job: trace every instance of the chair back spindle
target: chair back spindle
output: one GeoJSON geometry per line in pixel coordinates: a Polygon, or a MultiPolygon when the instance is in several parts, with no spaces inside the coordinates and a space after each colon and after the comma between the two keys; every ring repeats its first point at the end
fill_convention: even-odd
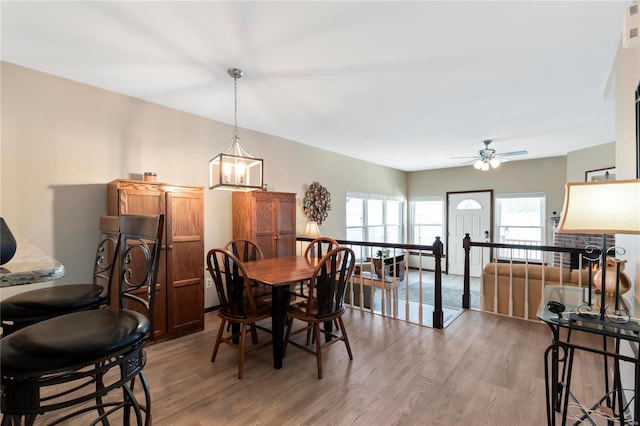
{"type": "Polygon", "coordinates": [[[347,285],[354,269],[355,261],[355,255],[353,251],[346,247],[339,247],[328,252],[320,261],[314,272],[310,284],[310,296],[307,305],[307,313],[314,312],[316,317],[320,318],[333,315],[344,310],[344,298],[346,293],[347,285]]]}
{"type": "Polygon", "coordinates": [[[100,216],[100,238],[96,253],[93,274],[93,285],[102,287],[104,297],[108,304],[111,299],[111,293],[113,277],[117,260],[117,256],[120,246],[119,217],[115,216],[100,216]]]}
{"type": "Polygon", "coordinates": [[[228,242],[225,246],[226,250],[229,251],[241,261],[244,262],[260,260],[264,259],[263,253],[259,247],[256,243],[250,240],[242,239],[236,239],[228,242]]]}
{"type": "Polygon", "coordinates": [[[255,315],[256,311],[256,303],[253,294],[253,289],[247,276],[247,273],[241,261],[232,253],[223,249],[211,249],[207,257],[207,266],[215,286],[220,304],[220,311],[228,316],[233,318],[244,319],[249,315],[255,315]]]}
{"type": "MultiPolygon", "coordinates": [[[[162,233],[164,225],[164,215],[155,216],[133,215],[125,215],[120,217],[120,229],[121,235],[119,295],[119,305],[121,309],[131,309],[143,313],[148,316],[151,326],[150,330],[154,330],[155,297],[157,279],[162,242],[162,233]]],[[[154,333],[152,331],[150,337],[152,341],[154,333]]]]}
{"type": "Polygon", "coordinates": [[[331,238],[327,237],[319,237],[310,242],[308,246],[306,247],[304,255],[308,260],[317,259],[322,259],[324,255],[334,249],[339,247],[339,243],[335,240],[331,238]]]}

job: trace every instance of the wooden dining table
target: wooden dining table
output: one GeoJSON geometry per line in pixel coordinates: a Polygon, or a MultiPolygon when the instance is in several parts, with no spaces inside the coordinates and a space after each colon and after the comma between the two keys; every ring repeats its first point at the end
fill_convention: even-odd
{"type": "Polygon", "coordinates": [[[297,283],[301,281],[309,280],[312,276],[317,263],[317,258],[309,261],[303,256],[294,255],[247,262],[244,263],[248,276],[252,280],[273,287],[272,298],[272,322],[273,354],[274,368],[278,369],[282,367],[286,313],[290,298],[289,288],[291,283],[297,283]]]}

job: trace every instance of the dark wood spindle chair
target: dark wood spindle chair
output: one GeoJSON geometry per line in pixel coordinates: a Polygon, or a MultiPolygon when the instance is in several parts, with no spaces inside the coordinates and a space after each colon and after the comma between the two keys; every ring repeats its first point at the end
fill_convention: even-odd
{"type": "Polygon", "coordinates": [[[320,261],[316,268],[310,281],[308,298],[291,305],[288,310],[284,352],[289,344],[316,356],[318,380],[322,378],[322,351],[333,344],[343,340],[351,361],[353,358],[349,342],[342,318],[345,311],[344,300],[348,282],[353,272],[355,261],[355,253],[348,247],[339,247],[326,254],[320,261]],[[308,339],[306,346],[298,343],[291,339],[292,336],[309,330],[313,331],[315,350],[309,346],[308,339]],[[298,320],[306,323],[305,327],[292,331],[294,320],[298,320]],[[326,336],[325,343],[320,339],[322,333],[326,336]],[[335,324],[336,331],[332,330],[335,324]],[[319,326],[323,324],[323,329],[319,326]]]}
{"type": "MultiPolygon", "coordinates": [[[[305,250],[304,255],[308,261],[319,261],[327,253],[334,249],[339,247],[339,243],[335,240],[329,237],[318,237],[309,243],[305,250]]],[[[304,298],[308,297],[309,281],[303,281],[299,283],[291,285],[290,292],[293,295],[304,298]],[[299,286],[299,289],[296,287],[299,286]]]]}
{"type": "Polygon", "coordinates": [[[238,379],[242,379],[245,357],[272,344],[272,340],[246,350],[246,328],[253,329],[257,328],[270,333],[269,329],[256,324],[259,321],[271,317],[271,301],[269,300],[255,298],[253,294],[254,289],[242,262],[232,253],[223,249],[211,249],[207,255],[207,264],[208,270],[214,282],[220,304],[219,314],[221,321],[210,361],[214,363],[221,343],[225,343],[239,351],[238,379]],[[226,323],[234,324],[240,327],[232,327],[229,336],[224,336],[226,323]]]}

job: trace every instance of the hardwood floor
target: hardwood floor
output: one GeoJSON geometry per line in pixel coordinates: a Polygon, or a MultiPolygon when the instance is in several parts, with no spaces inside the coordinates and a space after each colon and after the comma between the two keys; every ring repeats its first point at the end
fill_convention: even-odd
{"type": "MultiPolygon", "coordinates": [[[[545,325],[476,311],[466,311],[445,330],[437,330],[350,309],[344,317],[355,360],[350,362],[343,344],[332,345],[324,354],[324,379],[317,380],[315,357],[289,346],[282,370],[273,369],[270,347],[246,359],[243,380],[237,380],[237,351],[222,345],[215,363],[209,361],[219,319],[215,312],[205,313],[205,331],[149,346],[145,373],[152,391],[154,425],[298,425],[302,424],[367,425],[545,425],[543,353],[550,341],[550,333],[545,325]]],[[[586,373],[574,375],[573,389],[591,398],[596,389],[585,383],[596,383],[601,366],[588,354],[580,354],[574,368],[586,373]]]]}

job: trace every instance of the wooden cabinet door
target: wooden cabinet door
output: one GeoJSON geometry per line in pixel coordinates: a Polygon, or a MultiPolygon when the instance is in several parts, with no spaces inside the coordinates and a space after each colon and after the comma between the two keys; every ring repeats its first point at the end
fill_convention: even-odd
{"type": "Polygon", "coordinates": [[[265,192],[263,193],[255,193],[254,204],[255,213],[253,217],[255,241],[261,249],[265,258],[272,258],[278,256],[277,247],[277,200],[272,193],[265,192]]]}
{"type": "Polygon", "coordinates": [[[295,208],[295,194],[279,194],[277,202],[277,234],[276,238],[277,246],[277,256],[287,256],[295,254],[296,231],[295,208]]]}
{"type": "Polygon", "coordinates": [[[204,215],[203,192],[167,192],[167,199],[168,220],[167,229],[167,297],[168,333],[172,334],[195,329],[204,329],[204,286],[203,282],[204,266],[204,215]]]}
{"type": "Polygon", "coordinates": [[[233,238],[249,239],[257,243],[262,251],[265,258],[270,258],[295,254],[296,228],[295,212],[296,204],[294,193],[284,193],[260,191],[245,193],[234,192],[232,200],[233,230],[233,238]]]}
{"type": "MultiPolygon", "coordinates": [[[[121,188],[117,190],[118,202],[118,212],[109,211],[109,214],[116,215],[151,215],[166,214],[165,208],[166,202],[164,191],[151,187],[146,187],[143,185],[137,188],[121,188]]],[[[163,241],[156,286],[156,290],[154,306],[154,319],[155,337],[161,337],[167,333],[166,300],[166,248],[167,234],[166,227],[163,236],[163,241]]]]}

